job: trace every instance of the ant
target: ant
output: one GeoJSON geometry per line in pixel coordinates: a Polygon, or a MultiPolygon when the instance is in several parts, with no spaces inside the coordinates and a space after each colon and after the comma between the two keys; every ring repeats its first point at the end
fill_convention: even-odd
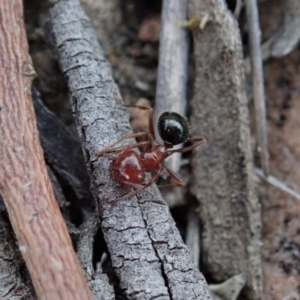
{"type": "Polygon", "coordinates": [[[171,177],[171,185],[183,187],[186,184],[180,179],[178,175],[168,168],[165,164],[165,159],[174,153],[184,153],[192,150],[206,142],[203,138],[195,137],[191,137],[189,132],[190,128],[189,124],[186,118],[175,112],[165,112],[160,115],[158,122],[158,131],[163,143],[159,143],[156,138],[154,128],[154,112],[151,107],[140,105],[127,105],[121,104],[126,107],[134,107],[143,110],[149,111],[149,132],[139,132],[126,135],[110,146],[104,149],[97,154],[100,156],[114,157],[110,169],[111,175],[115,181],[119,183],[124,189],[134,188],[133,191],[115,200],[120,200],[126,197],[131,198],[154,183],[159,177],[163,170],[167,171],[171,177]],[[115,147],[123,140],[131,138],[139,138],[143,141],[130,145],[115,147]],[[176,149],[173,149],[173,147],[185,142],[192,142],[192,145],[176,149]],[[156,172],[154,176],[145,184],[146,172],[156,172]],[[132,149],[142,148],[144,152],[138,153],[132,149]]]}

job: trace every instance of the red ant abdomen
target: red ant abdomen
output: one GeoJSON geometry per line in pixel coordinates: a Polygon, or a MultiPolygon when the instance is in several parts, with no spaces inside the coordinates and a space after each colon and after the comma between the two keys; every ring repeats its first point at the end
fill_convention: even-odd
{"type": "Polygon", "coordinates": [[[119,182],[122,187],[127,189],[132,188],[134,184],[142,185],[145,181],[145,173],[144,169],[141,165],[139,155],[133,150],[128,149],[124,151],[120,156],[113,160],[111,167],[111,173],[113,178],[118,182],[119,182]]]}

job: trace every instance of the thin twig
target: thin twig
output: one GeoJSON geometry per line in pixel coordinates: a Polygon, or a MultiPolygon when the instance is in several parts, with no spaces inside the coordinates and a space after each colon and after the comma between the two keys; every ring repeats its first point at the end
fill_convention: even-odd
{"type": "MultiPolygon", "coordinates": [[[[180,27],[180,23],[187,18],[187,0],[163,0],[162,17],[162,25],[160,38],[159,64],[158,68],[157,85],[155,107],[155,121],[157,121],[159,116],[165,111],[174,111],[184,116],[186,112],[186,92],[187,76],[188,44],[188,35],[186,30],[180,27]]],[[[170,166],[173,171],[178,172],[180,167],[181,155],[178,153],[169,158],[169,162],[170,166]]]]}
{"type": "Polygon", "coordinates": [[[270,174],[269,173],[269,155],[267,147],[268,146],[267,139],[267,132],[266,111],[265,100],[264,81],[263,74],[262,57],[260,43],[260,33],[257,3],[255,0],[245,0],[246,8],[247,18],[249,26],[249,37],[250,51],[252,71],[252,75],[253,95],[255,108],[256,122],[256,129],[258,141],[258,145],[259,149],[262,168],[266,175],[270,174]]]}
{"type": "Polygon", "coordinates": [[[201,234],[200,231],[199,216],[197,212],[195,211],[195,207],[191,207],[188,214],[187,235],[186,239],[186,243],[191,253],[191,255],[193,259],[194,264],[199,267],[200,255],[200,238],[201,234]]]}
{"type": "Polygon", "coordinates": [[[242,9],[244,5],[244,4],[243,0],[237,0],[236,2],[236,6],[234,11],[234,15],[236,19],[238,19],[240,15],[242,9]]]}
{"type": "Polygon", "coordinates": [[[246,276],[243,274],[238,274],[219,284],[213,284],[209,285],[210,290],[215,300],[236,300],[238,297],[246,282],[246,276]]]}
{"type": "Polygon", "coordinates": [[[259,177],[263,179],[267,182],[275,187],[276,187],[281,190],[294,197],[298,200],[300,200],[300,193],[294,190],[289,187],[284,183],[278,179],[271,175],[267,176],[264,174],[263,170],[259,168],[255,168],[255,172],[259,177]]]}

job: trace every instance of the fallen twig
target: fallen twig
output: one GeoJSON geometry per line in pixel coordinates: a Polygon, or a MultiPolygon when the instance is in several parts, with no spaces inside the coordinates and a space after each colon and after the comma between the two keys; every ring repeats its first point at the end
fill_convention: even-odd
{"type": "Polygon", "coordinates": [[[28,268],[38,299],[88,299],[92,298],[76,255],[64,221],[54,196],[44,159],[43,152],[40,145],[31,96],[31,85],[34,73],[28,53],[28,46],[23,21],[23,10],[22,1],[2,0],[0,6],[0,21],[2,30],[0,36],[1,57],[2,67],[4,71],[0,73],[2,95],[0,99],[1,142],[0,161],[1,170],[0,175],[0,192],[3,197],[11,223],[17,238],[20,250],[28,268]]]}
{"type": "MultiPolygon", "coordinates": [[[[187,98],[186,91],[187,79],[188,47],[189,49],[188,35],[187,31],[180,26],[180,23],[187,18],[187,0],[163,0],[162,17],[162,24],[160,37],[159,63],[158,67],[157,84],[155,106],[155,123],[161,114],[166,111],[174,111],[182,115],[186,115],[187,98]]],[[[180,168],[181,155],[177,153],[168,158],[168,162],[172,170],[177,173],[180,168]]]]}
{"type": "Polygon", "coordinates": [[[219,284],[209,285],[209,287],[215,300],[236,300],[238,297],[246,282],[246,278],[243,274],[239,274],[232,277],[227,280],[226,281],[219,284]]]}
{"type": "Polygon", "coordinates": [[[271,175],[267,176],[264,173],[262,169],[256,168],[255,171],[256,174],[261,178],[270,184],[279,189],[283,191],[292,196],[298,200],[300,200],[300,193],[298,192],[297,192],[289,187],[284,183],[278,179],[271,175]]]}
{"type": "Polygon", "coordinates": [[[253,0],[245,0],[245,2],[249,32],[250,56],[251,63],[253,95],[255,109],[256,129],[257,138],[258,144],[258,149],[260,156],[261,166],[267,176],[269,173],[269,158],[267,136],[266,106],[265,101],[264,81],[263,74],[262,58],[260,42],[260,32],[258,15],[257,2],[253,0]]]}
{"type": "Polygon", "coordinates": [[[71,1],[60,1],[51,9],[49,23],[46,30],[52,39],[62,71],[68,82],[71,103],[76,120],[85,158],[91,178],[92,193],[99,203],[99,212],[101,225],[111,258],[114,270],[120,281],[120,285],[129,299],[149,299],[155,297],[178,299],[209,299],[208,288],[203,277],[192,263],[187,248],[184,244],[166,205],[163,201],[156,187],[152,186],[132,199],[124,199],[114,204],[111,203],[126,192],[109,177],[109,159],[96,155],[100,150],[110,145],[120,137],[129,132],[129,125],[125,109],[115,100],[121,98],[117,87],[112,78],[111,68],[103,56],[103,52],[85,14],[82,10],[77,0],[71,1]]]}
{"type": "Polygon", "coordinates": [[[244,5],[244,4],[243,0],[237,0],[236,2],[236,6],[234,11],[234,15],[236,19],[238,19],[240,15],[242,9],[244,5]]]}
{"type": "Polygon", "coordinates": [[[199,267],[200,257],[200,244],[201,246],[200,239],[201,234],[200,231],[200,227],[199,216],[197,212],[195,211],[195,207],[192,206],[189,211],[187,218],[187,222],[188,222],[187,226],[186,243],[191,253],[191,255],[193,259],[194,264],[199,267]]]}

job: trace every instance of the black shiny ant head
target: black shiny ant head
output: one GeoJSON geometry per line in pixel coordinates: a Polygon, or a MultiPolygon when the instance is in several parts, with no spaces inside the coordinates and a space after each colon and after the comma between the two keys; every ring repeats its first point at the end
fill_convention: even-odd
{"type": "Polygon", "coordinates": [[[189,124],[186,118],[174,112],[165,112],[159,117],[158,124],[158,129],[160,136],[164,142],[166,142],[173,145],[177,145],[182,143],[186,141],[189,136],[189,124]]]}

